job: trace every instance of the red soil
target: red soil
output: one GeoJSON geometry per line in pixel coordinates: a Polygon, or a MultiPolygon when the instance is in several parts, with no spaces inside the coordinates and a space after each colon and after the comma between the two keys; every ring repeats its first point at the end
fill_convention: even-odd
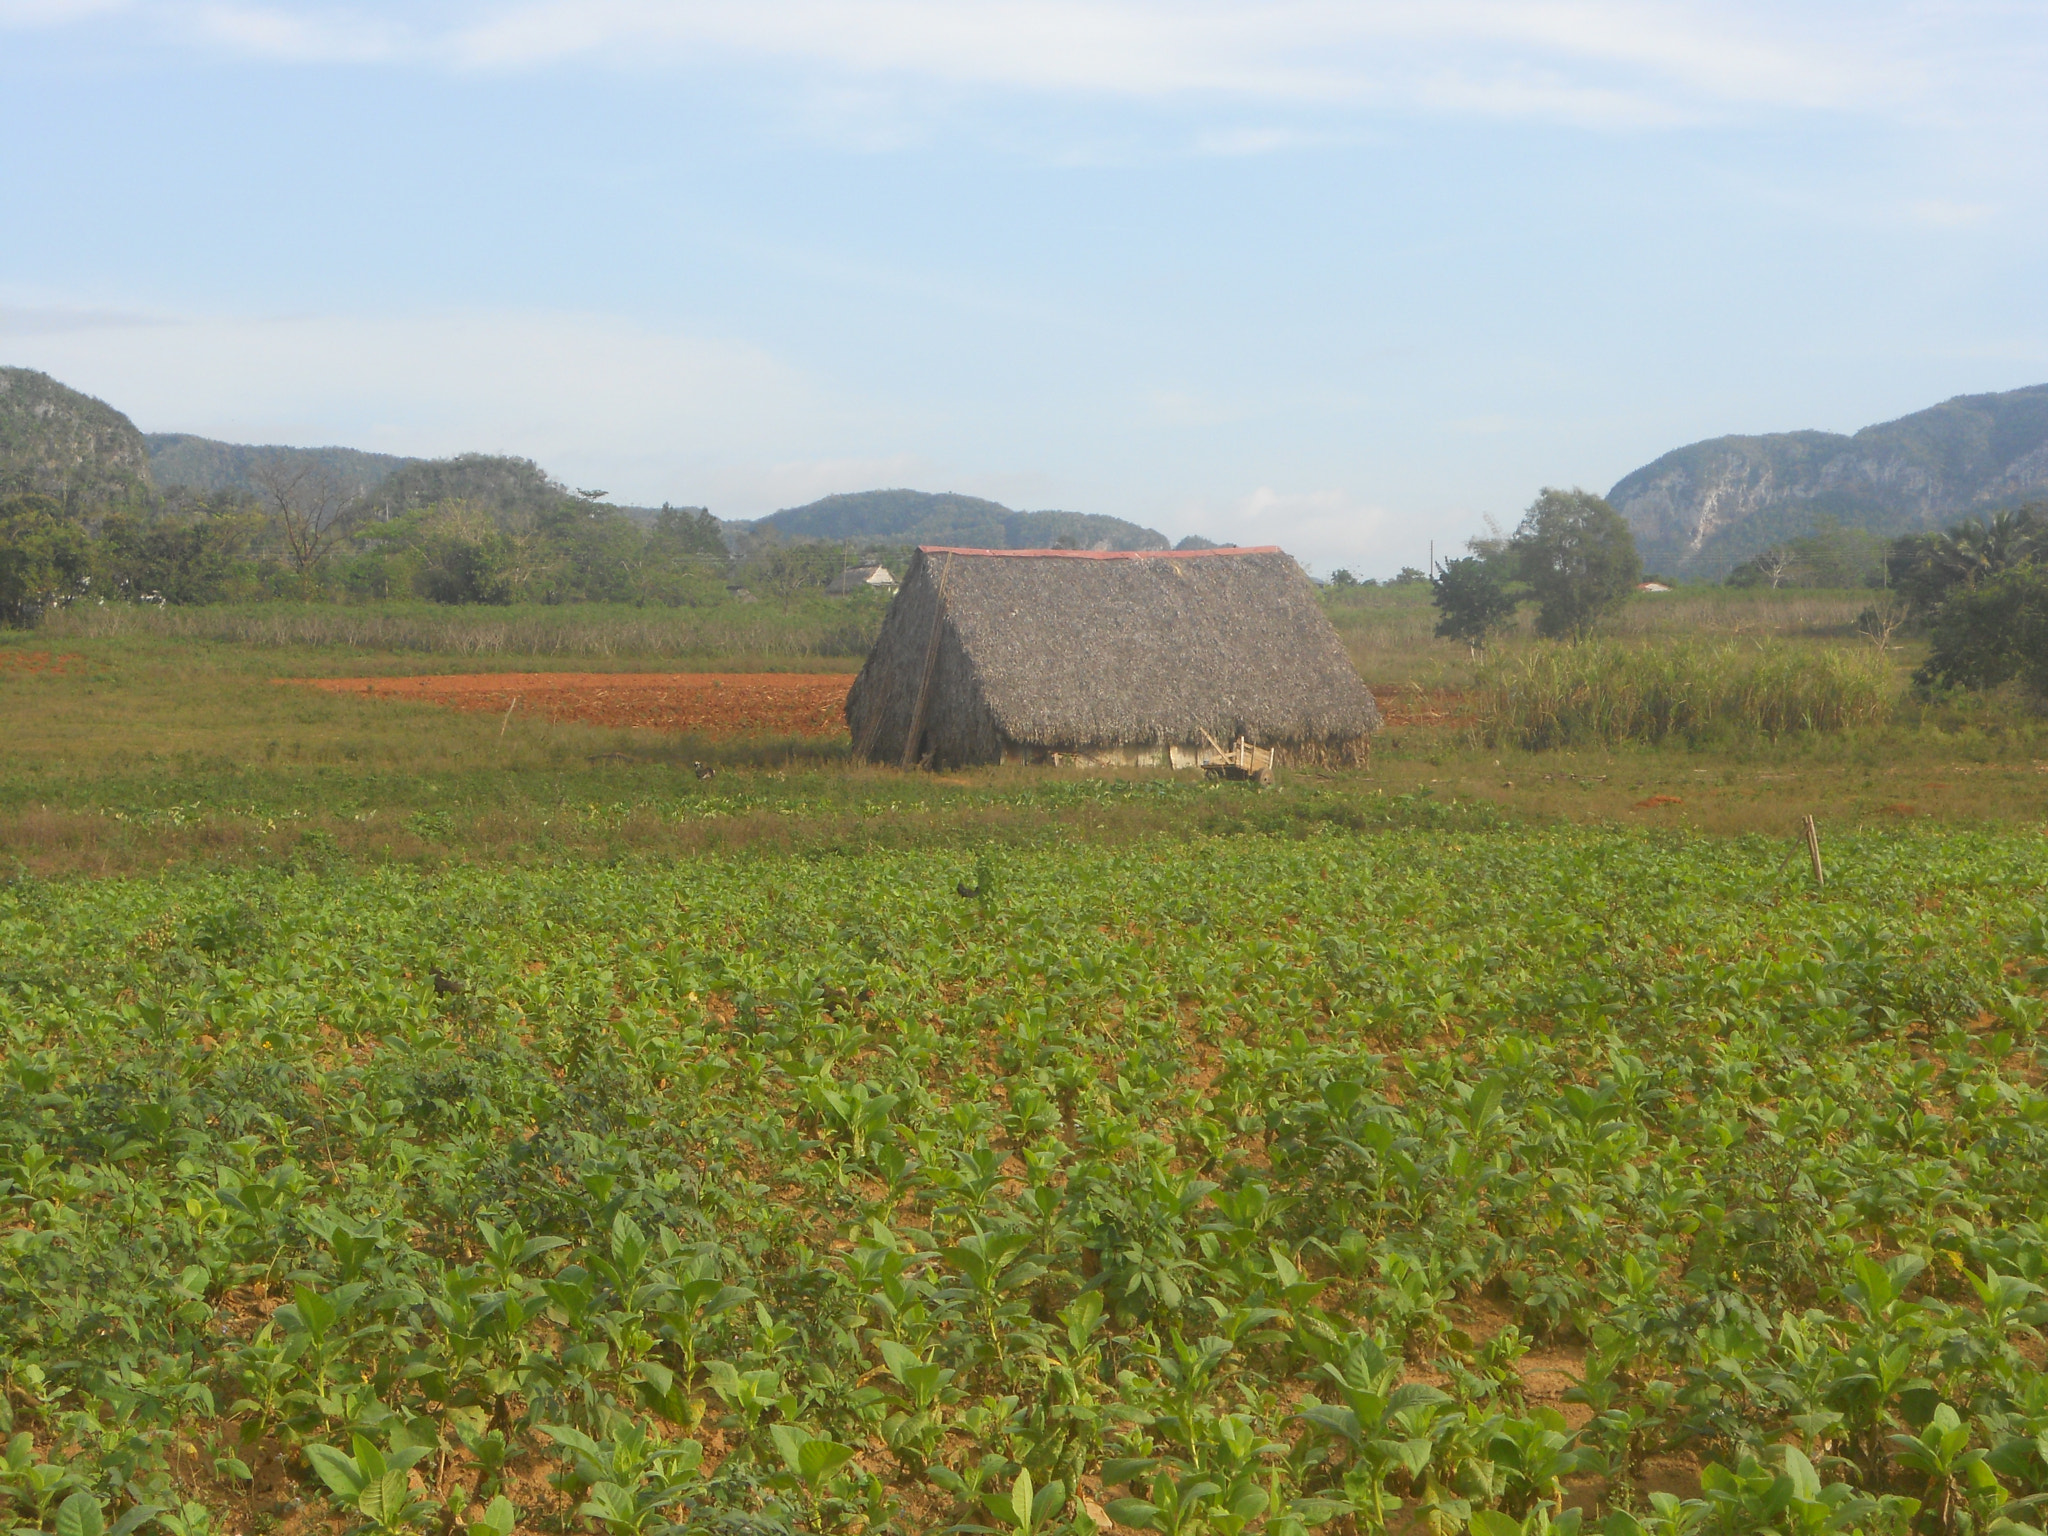
{"type": "Polygon", "coordinates": [[[505,714],[509,711],[602,726],[646,728],[721,737],[751,734],[829,736],[845,731],[843,704],[854,677],[844,674],[499,673],[462,675],[291,680],[328,691],[435,704],[466,711],[505,714]]]}
{"type": "Polygon", "coordinates": [[[44,651],[12,651],[0,650],[0,671],[65,673],[76,667],[82,669],[87,659],[81,654],[55,654],[44,651]]]}
{"type": "MultiPolygon", "coordinates": [[[[849,674],[500,673],[428,676],[288,680],[331,691],[431,703],[468,711],[503,714],[512,707],[550,719],[616,727],[641,727],[720,737],[747,734],[829,736],[845,731],[843,704],[854,677],[849,674]]],[[[1408,687],[1374,689],[1385,723],[1391,727],[1456,727],[1470,724],[1467,695],[1457,691],[1408,687]]]]}

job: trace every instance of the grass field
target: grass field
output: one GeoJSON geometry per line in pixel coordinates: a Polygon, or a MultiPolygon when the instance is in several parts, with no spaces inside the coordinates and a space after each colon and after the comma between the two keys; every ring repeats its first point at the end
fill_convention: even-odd
{"type": "MultiPolygon", "coordinates": [[[[1444,801],[1481,802],[1518,819],[1780,834],[1810,813],[1828,829],[1912,822],[2038,824],[2048,817],[2048,731],[2032,711],[2008,700],[1920,702],[1905,694],[1915,655],[1897,649],[1878,660],[1890,703],[1840,730],[1764,736],[1725,722],[1656,747],[1584,737],[1558,750],[1529,750],[1515,732],[1474,732],[1471,712],[1490,674],[1555,653],[1518,635],[1477,665],[1462,646],[1430,639],[1427,593],[1385,588],[1332,608],[1342,634],[1394,717],[1363,774],[1294,774],[1269,804],[1146,773],[1122,777],[1115,803],[1078,814],[1057,775],[979,771],[933,780],[848,768],[844,738],[722,740],[576,725],[516,711],[507,719],[280,686],[278,679],[477,671],[544,672],[699,670],[703,664],[626,649],[643,619],[626,609],[609,632],[596,616],[554,608],[478,620],[432,614],[443,649],[369,652],[347,638],[377,613],[315,612],[329,644],[284,644],[293,613],[201,614],[230,638],[155,632],[185,614],[92,609],[73,628],[0,638],[0,865],[44,875],[137,872],[191,859],[261,862],[294,855],[436,862],[473,857],[541,859],[748,846],[912,845],[1039,837],[1041,820],[1088,837],[1172,832],[1192,814],[1205,827],[1375,815],[1370,801],[1425,791],[1444,801]],[[586,626],[583,651],[480,655],[465,624],[526,623],[586,626]],[[274,644],[238,638],[235,626],[275,620],[274,644]],[[707,785],[687,772],[699,760],[719,772],[707,785]]],[[[1615,644],[1659,658],[1685,648],[1776,646],[1796,679],[1807,655],[1868,666],[1875,653],[1850,630],[1859,596],[1694,589],[1630,608],[1615,644]]],[[[844,672],[850,663],[817,649],[844,606],[787,616],[792,651],[717,661],[716,666],[844,672]]]]}
{"type": "MultiPolygon", "coordinates": [[[[2039,1050],[2048,967],[2048,743],[2022,700],[1916,700],[1909,652],[1877,657],[1884,708],[1822,729],[1746,727],[1738,705],[1645,744],[1488,745],[1487,668],[1535,667],[1553,654],[1517,635],[1486,663],[1431,639],[1415,594],[1374,592],[1337,615],[1354,655],[1398,709],[1367,770],[1285,774],[1275,790],[1030,769],[913,776],[850,766],[843,739],[686,737],[315,690],[278,679],[445,672],[677,671],[677,651],[480,652],[455,628],[411,650],[166,628],[0,637],[0,1304],[1,1524],[64,1536],[285,1536],[1153,1530],[1171,1532],[2024,1532],[2048,1522],[2048,1100],[2039,1050]],[[1829,882],[1816,888],[1793,825],[1820,820],[1829,882]]],[[[1685,699],[1731,644],[1789,675],[1866,662],[1846,596],[1705,593],[1629,615],[1588,720],[1685,699]]],[[[846,662],[801,644],[729,665],[843,672],[846,662]]]]}

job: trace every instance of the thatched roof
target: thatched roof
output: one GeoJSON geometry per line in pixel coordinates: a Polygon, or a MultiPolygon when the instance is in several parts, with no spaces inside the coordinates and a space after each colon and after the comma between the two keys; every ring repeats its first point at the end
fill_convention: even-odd
{"type": "Polygon", "coordinates": [[[1092,751],[1125,747],[1197,746],[1204,732],[1225,744],[1241,736],[1303,755],[1349,755],[1379,724],[1378,712],[1296,562],[1278,548],[1140,552],[1000,551],[923,547],[914,558],[846,706],[857,754],[879,762],[901,762],[928,664],[930,676],[917,758],[962,763],[1000,761],[1006,751],[1092,751]]]}

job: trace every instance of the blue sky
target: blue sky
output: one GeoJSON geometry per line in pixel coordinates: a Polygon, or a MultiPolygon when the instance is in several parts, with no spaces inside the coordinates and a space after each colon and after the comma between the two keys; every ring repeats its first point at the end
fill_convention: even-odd
{"type": "Polygon", "coordinates": [[[2048,5],[2012,3],[1711,4],[1069,0],[607,0],[278,6],[213,0],[0,0],[0,361],[42,368],[125,409],[144,429],[413,453],[522,452],[572,483],[750,517],[834,491],[900,485],[1131,517],[1169,532],[1285,544],[1314,569],[1386,574],[1518,513],[1544,484],[1607,485],[1668,448],[1726,431],[1859,428],[1959,394],[2048,382],[2048,5]]]}

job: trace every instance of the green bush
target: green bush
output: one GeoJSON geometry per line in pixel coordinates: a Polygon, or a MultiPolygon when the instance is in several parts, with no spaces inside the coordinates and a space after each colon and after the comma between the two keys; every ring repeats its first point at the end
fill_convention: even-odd
{"type": "Polygon", "coordinates": [[[1931,628],[1931,655],[1916,677],[1920,682],[1981,689],[1996,687],[2018,676],[2037,692],[2048,693],[2048,575],[2038,566],[2029,564],[2006,570],[1974,587],[1953,591],[1937,610],[1931,628]]]}

